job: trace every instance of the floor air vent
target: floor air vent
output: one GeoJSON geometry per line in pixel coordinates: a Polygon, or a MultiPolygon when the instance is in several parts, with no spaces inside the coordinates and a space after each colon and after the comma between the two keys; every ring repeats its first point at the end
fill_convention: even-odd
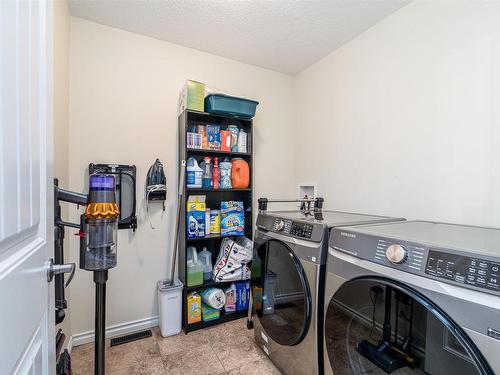
{"type": "Polygon", "coordinates": [[[144,331],[143,331],[127,335],[111,339],[111,343],[110,346],[114,346],[138,340],[152,336],[152,334],[151,330],[146,330],[144,331]]]}

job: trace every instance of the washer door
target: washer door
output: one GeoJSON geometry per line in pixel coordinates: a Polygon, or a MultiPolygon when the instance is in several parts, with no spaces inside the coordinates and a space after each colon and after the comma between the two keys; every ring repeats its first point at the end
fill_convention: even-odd
{"type": "Polygon", "coordinates": [[[398,282],[383,278],[373,277],[363,277],[346,282],[336,291],[327,308],[325,322],[325,339],[327,356],[334,374],[361,374],[410,373],[440,375],[451,374],[456,375],[493,374],[486,361],[472,341],[458,325],[438,306],[418,292],[398,282]]]}
{"type": "Polygon", "coordinates": [[[289,246],[285,242],[272,239],[257,245],[256,251],[262,263],[260,271],[260,277],[254,281],[256,286],[262,288],[262,298],[256,305],[256,313],[263,328],[269,337],[279,344],[291,346],[300,343],[307,334],[311,319],[311,295],[309,285],[303,268],[300,261],[289,246]]]}

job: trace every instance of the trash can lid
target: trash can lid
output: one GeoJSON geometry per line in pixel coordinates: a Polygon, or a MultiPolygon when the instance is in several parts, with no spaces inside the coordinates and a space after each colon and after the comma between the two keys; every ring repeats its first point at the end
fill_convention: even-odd
{"type": "Polygon", "coordinates": [[[157,285],[158,289],[160,292],[176,290],[177,289],[181,289],[183,286],[182,282],[178,279],[177,278],[171,286],[170,281],[170,280],[165,279],[163,280],[158,281],[157,285]]]}

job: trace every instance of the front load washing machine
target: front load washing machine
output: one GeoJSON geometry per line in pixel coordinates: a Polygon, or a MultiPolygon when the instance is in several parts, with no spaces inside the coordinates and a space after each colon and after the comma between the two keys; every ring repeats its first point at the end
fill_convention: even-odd
{"type": "Polygon", "coordinates": [[[329,228],[341,225],[350,225],[396,220],[391,218],[330,211],[324,211],[313,214],[300,211],[281,211],[279,212],[260,212],[257,218],[257,228],[254,238],[255,258],[252,267],[252,293],[254,297],[254,323],[256,341],[277,367],[285,374],[317,374],[323,372],[322,357],[319,361],[323,340],[322,333],[325,262],[328,249],[329,228]]]}
{"type": "Polygon", "coordinates": [[[325,297],[324,348],[325,374],[382,374],[386,373],[405,374],[409,373],[439,375],[500,374],[500,229],[496,229],[420,221],[409,221],[395,223],[337,228],[331,231],[327,268],[325,297]]]}

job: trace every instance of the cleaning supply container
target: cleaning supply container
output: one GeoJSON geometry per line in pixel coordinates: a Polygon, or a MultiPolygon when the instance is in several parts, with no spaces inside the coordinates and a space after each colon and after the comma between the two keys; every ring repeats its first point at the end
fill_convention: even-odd
{"type": "Polygon", "coordinates": [[[256,109],[259,102],[252,100],[221,94],[210,94],[205,99],[205,112],[233,116],[248,119],[254,118],[256,109]]]}
{"type": "Polygon", "coordinates": [[[220,184],[220,188],[223,189],[230,189],[232,188],[231,177],[231,171],[232,165],[230,161],[226,160],[223,161],[219,163],[220,184]]]}
{"type": "Polygon", "coordinates": [[[195,158],[191,157],[187,160],[186,167],[186,186],[189,188],[202,188],[202,180],[203,170],[199,166],[195,158]]]}
{"type": "Polygon", "coordinates": [[[207,281],[212,279],[213,272],[212,271],[212,253],[208,251],[206,247],[204,247],[202,251],[198,254],[198,258],[201,262],[203,265],[203,277],[204,281],[207,281]]]}
{"type": "Polygon", "coordinates": [[[180,333],[182,328],[182,296],[183,284],[178,279],[171,286],[168,280],[160,280],[157,284],[158,299],[159,307],[159,319],[161,335],[164,337],[175,335],[180,333]]]}
{"type": "Polygon", "coordinates": [[[187,286],[189,287],[201,285],[203,284],[203,265],[199,259],[198,260],[198,255],[195,247],[192,246],[187,248],[187,286]]]}
{"type": "Polygon", "coordinates": [[[196,292],[192,292],[187,295],[186,303],[187,305],[187,324],[199,323],[202,319],[202,305],[201,296],[196,292]]]}
{"type": "Polygon", "coordinates": [[[249,187],[250,181],[250,171],[249,164],[244,160],[240,158],[233,158],[231,162],[232,166],[231,167],[231,182],[232,188],[237,189],[244,189],[249,187]]]}
{"type": "Polygon", "coordinates": [[[200,167],[203,171],[202,176],[202,188],[206,189],[210,189],[213,188],[213,169],[211,159],[211,157],[206,156],[201,164],[200,167]]]}
{"type": "Polygon", "coordinates": [[[210,233],[215,234],[220,234],[221,230],[221,219],[220,210],[210,210],[210,233]]]}

